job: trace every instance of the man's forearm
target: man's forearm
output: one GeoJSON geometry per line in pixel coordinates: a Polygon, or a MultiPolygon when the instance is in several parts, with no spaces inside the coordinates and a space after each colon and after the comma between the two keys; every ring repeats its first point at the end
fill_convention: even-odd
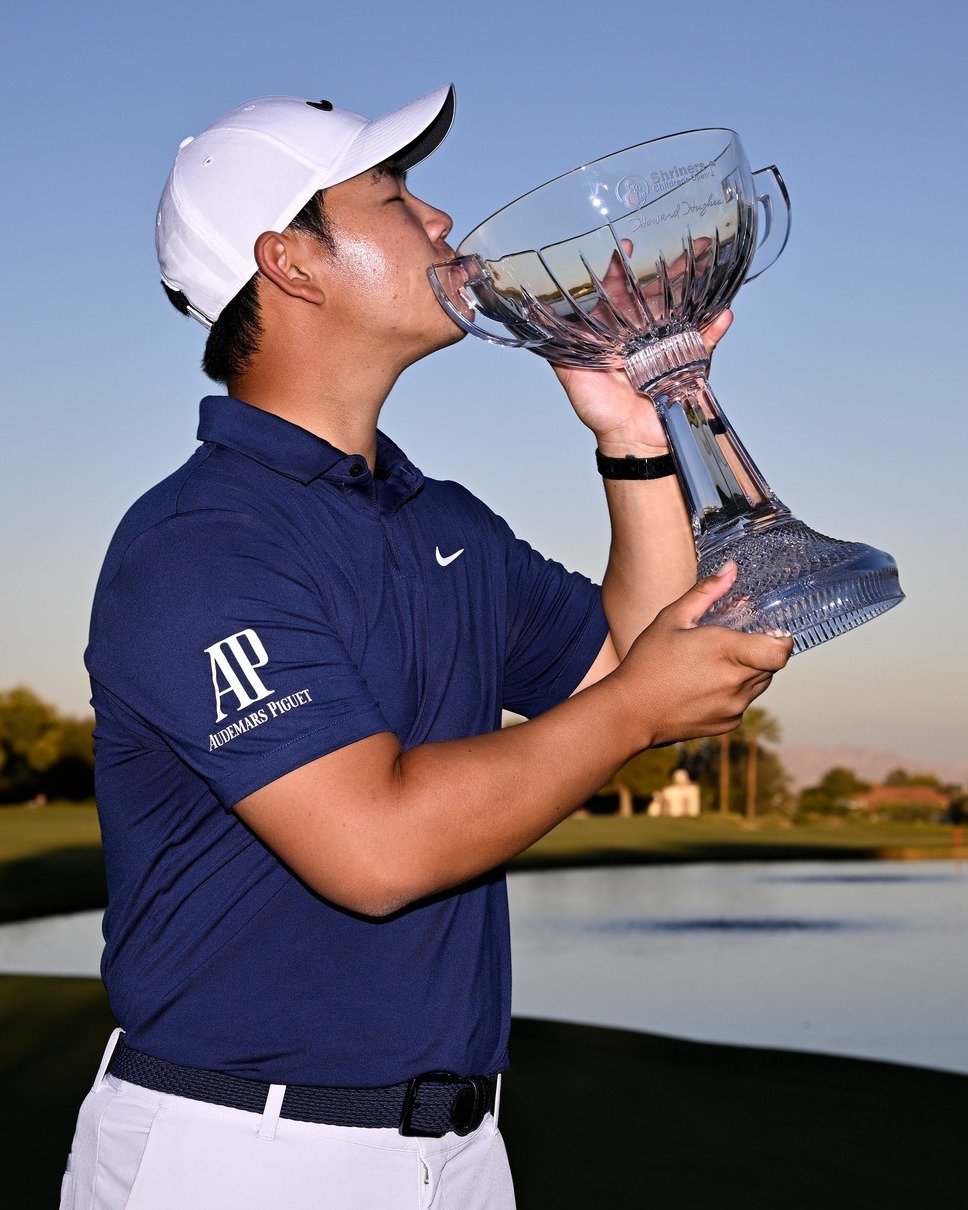
{"type": "MultiPolygon", "coordinates": [[[[457,884],[503,863],[535,842],[591,797],[627,760],[650,741],[645,720],[629,720],[627,702],[608,679],[528,722],[469,739],[423,745],[399,756],[395,770],[395,800],[400,819],[408,823],[376,863],[382,869],[392,852],[399,858],[399,844],[414,845],[412,868],[423,884],[408,888],[407,899],[457,884]],[[449,802],[439,801],[444,787],[449,802]]],[[[380,829],[379,840],[389,839],[393,834],[380,829]]]]}
{"type": "Polygon", "coordinates": [[[669,476],[652,481],[604,480],[611,525],[611,540],[608,563],[602,586],[603,605],[619,659],[623,658],[634,640],[654,619],[659,611],[686,591],[696,580],[696,555],[691,528],[676,476],[669,476]]]}
{"type": "MultiPolygon", "coordinates": [[[[690,521],[676,475],[652,481],[604,480],[612,533],[608,564],[602,587],[603,603],[618,657],[623,658],[629,646],[660,610],[687,590],[696,579],[697,561],[690,521]]],[[[718,439],[719,448],[742,489],[752,501],[759,498],[735,450],[724,437],[718,439]]],[[[603,450],[616,458],[629,453],[642,457],[656,457],[664,451],[656,448],[624,445],[603,450]]]]}
{"type": "MultiPolygon", "coordinates": [[[[603,583],[603,601],[616,653],[621,660],[636,637],[660,611],[695,582],[697,566],[691,526],[675,476],[652,481],[605,481],[612,528],[612,540],[607,570],[603,583]]],[[[666,432],[648,397],[635,391],[624,371],[581,370],[559,366],[554,369],[580,419],[595,435],[602,453],[611,457],[653,458],[667,454],[666,432]]],[[[731,323],[731,312],[724,311],[701,331],[710,354],[731,323]]],[[[624,280],[616,263],[616,286],[624,293],[624,280]]]]}
{"type": "Polygon", "coordinates": [[[238,815],[319,894],[351,910],[381,916],[485,873],[540,838],[601,786],[636,752],[648,746],[721,733],[735,727],[750,701],[765,689],[772,674],[789,659],[790,641],[696,625],[699,618],[732,584],[735,567],[701,582],[656,619],[613,672],[530,722],[489,735],[426,744],[404,752],[396,735],[382,731],[293,770],[235,805],[238,815]]]}
{"type": "Polygon", "coordinates": [[[378,733],[300,768],[236,805],[239,816],[318,893],[340,905],[368,915],[385,915],[415,901],[469,880],[501,864],[545,834],[602,786],[634,753],[651,742],[645,709],[630,713],[628,701],[613,675],[529,722],[491,734],[426,744],[404,752],[393,733],[378,733]]]}

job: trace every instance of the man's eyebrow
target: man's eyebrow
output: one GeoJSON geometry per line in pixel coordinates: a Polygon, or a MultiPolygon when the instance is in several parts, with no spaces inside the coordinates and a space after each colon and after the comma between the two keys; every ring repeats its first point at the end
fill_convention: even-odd
{"type": "Polygon", "coordinates": [[[372,179],[376,181],[389,177],[399,184],[406,183],[407,171],[401,168],[391,160],[387,160],[373,168],[371,172],[372,179]]]}

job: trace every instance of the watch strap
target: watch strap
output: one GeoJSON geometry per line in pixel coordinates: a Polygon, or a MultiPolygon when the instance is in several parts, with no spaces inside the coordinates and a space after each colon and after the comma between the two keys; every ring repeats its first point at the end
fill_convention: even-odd
{"type": "Polygon", "coordinates": [[[675,474],[675,464],[672,454],[667,454],[649,458],[638,458],[632,455],[621,457],[609,457],[596,450],[596,459],[598,470],[603,477],[609,479],[634,480],[652,480],[666,477],[675,474]]]}

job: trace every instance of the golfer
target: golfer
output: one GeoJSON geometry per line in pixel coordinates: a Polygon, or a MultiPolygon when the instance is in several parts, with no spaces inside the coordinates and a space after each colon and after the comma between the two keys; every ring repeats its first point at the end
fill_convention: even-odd
{"type": "MultiPolygon", "coordinates": [[[[507,1210],[514,1192],[497,1120],[510,1021],[510,951],[504,863],[553,828],[643,748],[729,731],[790,655],[790,641],[696,625],[733,580],[735,567],[698,584],[691,532],[658,420],[620,373],[559,371],[576,414],[595,434],[613,531],[602,588],[536,553],[459,483],[428,479],[376,425],[392,385],[409,365],[462,337],[430,290],[427,267],[452,256],[449,216],[412,192],[406,174],[441,142],[454,116],[454,89],[445,86],[375,121],[323,100],[273,96],[244,103],[180,147],[163,193],[155,229],[163,283],[173,303],[209,328],[203,368],[229,392],[204,399],[194,456],[135,503],[118,527],[98,582],[87,659],[96,716],[96,783],[109,891],[102,972],[118,1023],[79,1116],[61,1207],[143,1210],[416,1210],[507,1210]],[[530,720],[502,732],[502,707],[530,720]]],[[[539,487],[559,474],[553,452],[539,444],[514,455],[539,487]]],[[[728,325],[728,316],[704,334],[711,348],[728,325]]]]}

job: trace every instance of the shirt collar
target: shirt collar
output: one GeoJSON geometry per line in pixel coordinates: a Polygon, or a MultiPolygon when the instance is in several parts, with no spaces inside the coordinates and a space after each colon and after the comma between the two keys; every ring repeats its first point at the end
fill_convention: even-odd
{"type": "MultiPolygon", "coordinates": [[[[208,396],[201,400],[198,439],[228,448],[305,485],[321,477],[355,488],[370,490],[371,476],[362,456],[345,453],[311,432],[274,414],[228,396],[208,396]]],[[[424,482],[421,473],[389,438],[377,431],[377,466],[387,504],[395,508],[417,493],[424,482]]]]}
{"type": "Polygon", "coordinates": [[[271,469],[305,484],[329,471],[347,456],[327,442],[306,430],[276,415],[228,396],[208,396],[201,401],[198,439],[231,449],[271,469]]]}

